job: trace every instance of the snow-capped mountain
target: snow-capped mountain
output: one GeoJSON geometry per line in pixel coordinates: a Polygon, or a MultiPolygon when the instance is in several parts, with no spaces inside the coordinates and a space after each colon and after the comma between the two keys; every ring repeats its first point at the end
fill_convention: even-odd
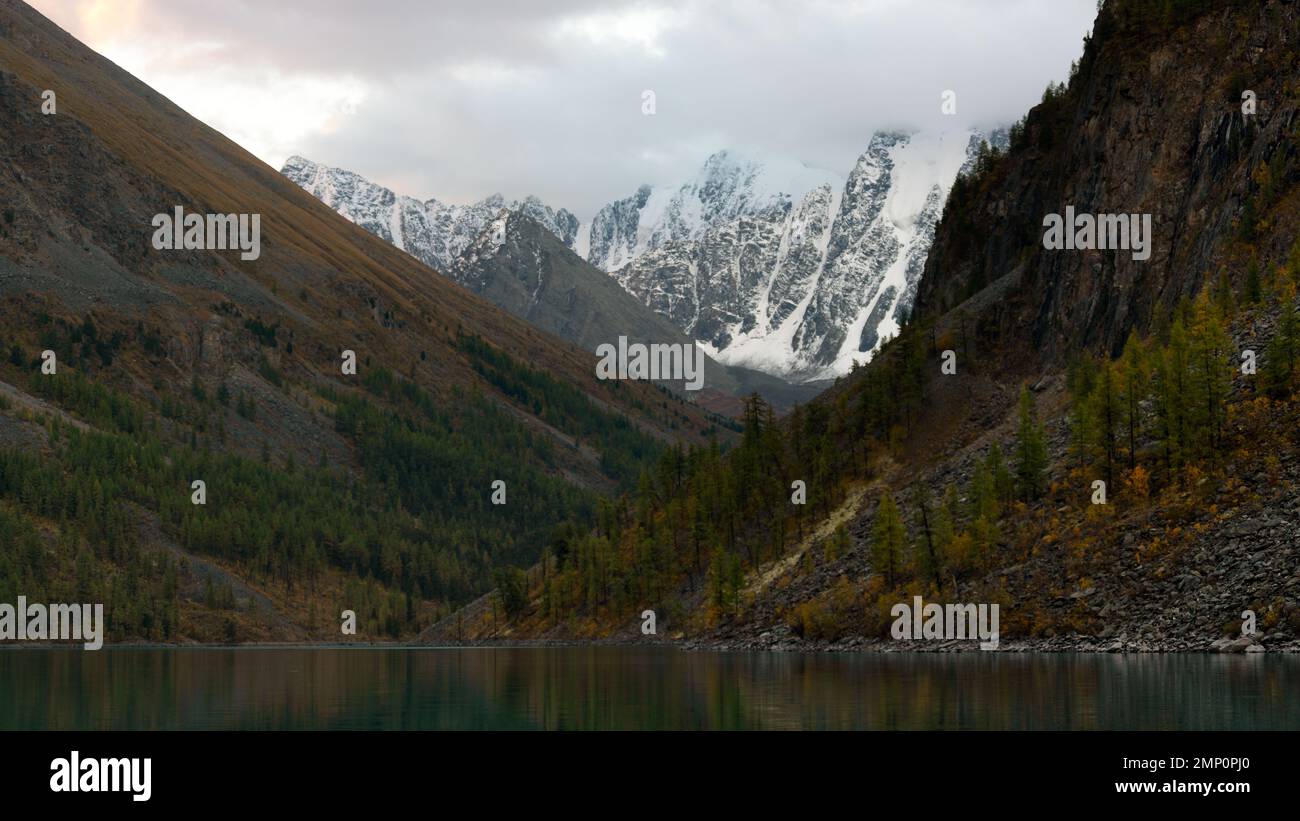
{"type": "Polygon", "coordinates": [[[844,181],[815,171],[792,175],[785,165],[774,168],[724,152],[711,156],[696,179],[665,192],[644,187],[632,197],[605,207],[593,221],[589,258],[644,301],[708,347],[714,358],[796,380],[831,378],[848,372],[855,361],[865,361],[883,338],[897,332],[900,318],[910,309],[935,226],[956,173],[972,162],[986,137],[977,131],[928,134],[877,133],[844,181]]]}
{"type": "MultiPolygon", "coordinates": [[[[553,231],[521,212],[502,210],[444,273],[462,285],[543,330],[566,339],[591,351],[624,337],[633,342],[690,345],[692,339],[668,319],[649,308],[606,273],[591,265],[563,244],[553,231]]],[[[720,363],[705,357],[705,391],[689,394],[691,400],[728,415],[740,411],[739,399],[756,391],[781,411],[810,399],[820,390],[816,385],[794,385],[765,373],[720,363]]],[[[681,381],[665,380],[663,384],[681,390],[681,381]]]]}
{"type": "Polygon", "coordinates": [[[793,381],[823,380],[847,373],[856,361],[865,361],[883,339],[895,333],[913,303],[922,267],[948,192],[957,174],[972,164],[982,143],[1003,144],[1006,134],[966,130],[937,133],[877,132],[846,178],[781,158],[759,160],[726,150],[713,154],[692,179],[675,186],[642,186],[632,195],[604,206],[584,225],[565,209],[553,209],[534,197],[509,203],[498,194],[472,205],[458,206],[400,196],[357,175],[293,156],[282,170],[286,176],[349,219],[451,276],[465,267],[456,261],[504,210],[524,212],[582,258],[606,272],[633,295],[702,344],[718,362],[761,371],[793,381]]]}
{"type": "Polygon", "coordinates": [[[499,193],[471,205],[446,205],[433,198],[423,202],[408,196],[401,196],[352,172],[319,164],[294,155],[286,161],[281,173],[351,221],[394,244],[434,268],[445,271],[503,209],[526,213],[560,239],[566,246],[573,247],[579,226],[577,218],[565,209],[554,210],[532,196],[520,201],[506,201],[499,193]]]}
{"type": "Polygon", "coordinates": [[[612,271],[647,253],[673,242],[698,240],[708,228],[743,217],[787,210],[795,198],[821,185],[841,186],[844,180],[833,173],[781,159],[759,161],[722,150],[709,157],[697,177],[679,186],[661,187],[642,186],[634,195],[607,205],[597,213],[590,226],[583,225],[589,237],[585,259],[603,270],[612,271]]]}

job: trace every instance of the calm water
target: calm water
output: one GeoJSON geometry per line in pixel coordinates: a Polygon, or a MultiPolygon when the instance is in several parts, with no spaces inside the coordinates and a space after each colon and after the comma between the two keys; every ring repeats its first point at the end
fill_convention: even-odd
{"type": "Polygon", "coordinates": [[[0,651],[0,729],[1057,729],[1300,729],[1300,658],[1187,655],[825,654],[679,652],[671,649],[598,647],[539,649],[111,649],[94,652],[20,649],[0,651]]]}

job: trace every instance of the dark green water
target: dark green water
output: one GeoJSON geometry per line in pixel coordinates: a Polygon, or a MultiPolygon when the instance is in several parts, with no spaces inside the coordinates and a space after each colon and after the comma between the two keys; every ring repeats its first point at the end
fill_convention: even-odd
{"type": "Polygon", "coordinates": [[[0,729],[1129,729],[1300,729],[1300,657],[1199,655],[821,654],[681,652],[665,648],[597,647],[540,649],[111,649],[99,651],[17,649],[0,651],[0,729]]]}

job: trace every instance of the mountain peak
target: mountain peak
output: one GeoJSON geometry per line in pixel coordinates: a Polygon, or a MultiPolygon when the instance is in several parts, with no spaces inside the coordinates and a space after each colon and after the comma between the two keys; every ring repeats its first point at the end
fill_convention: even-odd
{"type": "Polygon", "coordinates": [[[897,332],[900,317],[910,310],[922,264],[946,195],[959,170],[970,166],[986,137],[975,131],[913,132],[886,129],[872,135],[847,177],[783,156],[728,147],[712,152],[691,177],[674,186],[640,185],[633,194],[602,207],[588,225],[532,195],[513,202],[496,193],[471,206],[449,206],[433,200],[420,204],[351,174],[306,162],[286,162],[285,174],[344,215],[438,269],[449,271],[459,256],[478,242],[503,209],[528,217],[589,263],[611,274],[624,288],[716,353],[720,361],[761,370],[782,378],[819,380],[847,373],[857,361],[866,360],[884,337],[897,332]]]}
{"type": "Polygon", "coordinates": [[[889,130],[874,133],[847,178],[786,157],[749,154],[730,147],[711,154],[694,177],[677,187],[660,187],[605,207],[592,223],[590,260],[704,344],[724,363],[756,368],[788,379],[826,379],[849,372],[855,362],[867,359],[882,338],[897,331],[900,317],[910,309],[926,251],[948,190],[960,169],[972,159],[985,138],[974,131],[916,132],[889,130]]]}
{"type": "Polygon", "coordinates": [[[568,210],[552,208],[531,194],[521,201],[509,200],[501,193],[494,193],[471,205],[448,205],[434,198],[422,201],[399,195],[387,188],[373,183],[356,173],[319,164],[296,155],[284,163],[282,174],[344,216],[438,270],[447,271],[455,260],[504,209],[524,213],[572,247],[578,230],[578,221],[568,210]]]}

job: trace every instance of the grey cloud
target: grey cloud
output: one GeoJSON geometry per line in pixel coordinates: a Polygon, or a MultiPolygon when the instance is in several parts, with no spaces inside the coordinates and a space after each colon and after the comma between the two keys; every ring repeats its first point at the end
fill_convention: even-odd
{"type": "Polygon", "coordinates": [[[466,202],[498,191],[512,198],[532,193],[587,218],[601,203],[629,193],[641,182],[664,182],[690,174],[713,149],[733,146],[797,157],[811,164],[846,173],[876,128],[1006,124],[1020,117],[1050,81],[1064,79],[1095,13],[1095,0],[962,0],[831,2],[757,1],[638,3],[562,0],[558,2],[344,2],[337,0],[209,3],[195,0],[150,3],[151,35],[226,44],[210,57],[214,76],[253,64],[271,65],[285,72],[358,77],[372,92],[338,129],[304,138],[296,152],[318,161],[347,168],[414,196],[466,202]],[[596,13],[666,10],[675,22],[660,31],[653,54],[635,43],[595,42],[561,34],[564,24],[596,13]],[[939,94],[946,88],[958,91],[958,123],[939,119],[939,94]],[[641,115],[641,90],[657,92],[657,115],[641,115]]]}

